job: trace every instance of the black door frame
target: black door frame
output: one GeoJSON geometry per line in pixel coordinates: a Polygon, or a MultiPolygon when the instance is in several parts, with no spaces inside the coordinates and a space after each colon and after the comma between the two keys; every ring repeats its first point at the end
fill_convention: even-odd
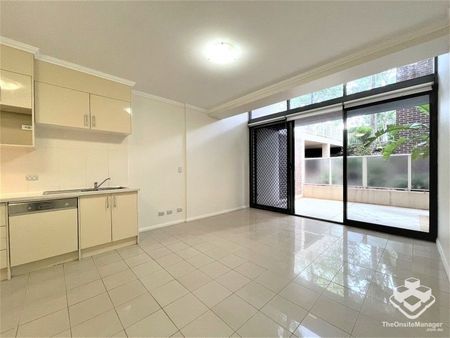
{"type": "Polygon", "coordinates": [[[344,108],[343,113],[344,122],[343,153],[343,192],[344,190],[343,201],[344,205],[343,212],[344,217],[343,224],[360,228],[382,232],[395,235],[430,241],[435,241],[437,237],[437,215],[438,211],[437,204],[438,189],[437,180],[438,171],[437,150],[437,122],[438,115],[437,106],[437,80],[430,91],[418,93],[391,99],[388,99],[369,104],[351,107],[351,109],[344,108]],[[430,145],[429,168],[429,232],[424,232],[365,222],[349,219],[347,210],[348,202],[348,196],[347,163],[348,151],[347,123],[348,111],[385,103],[397,101],[414,97],[425,96],[426,94],[429,98],[430,110],[430,145]]]}
{"type": "Polygon", "coordinates": [[[347,95],[345,84],[343,97],[338,98],[303,107],[292,109],[288,106],[289,110],[250,120],[251,123],[256,123],[260,125],[249,126],[249,142],[250,150],[249,155],[250,173],[250,207],[283,213],[305,218],[343,225],[378,231],[390,234],[435,242],[437,237],[438,203],[437,199],[438,193],[438,134],[438,80],[437,57],[435,60],[434,73],[420,77],[354,94],[347,95]],[[285,118],[291,114],[298,113],[335,104],[386,93],[426,83],[432,83],[432,90],[411,95],[394,98],[369,104],[376,104],[403,99],[414,96],[430,95],[430,101],[430,198],[429,213],[430,221],[428,233],[355,221],[347,219],[347,141],[346,125],[347,109],[343,109],[342,117],[344,122],[343,139],[344,143],[343,170],[343,222],[338,222],[325,219],[295,214],[295,140],[294,121],[279,121],[271,123],[263,123],[267,119],[285,118]],[[252,138],[252,129],[260,127],[264,127],[280,123],[286,124],[288,132],[288,208],[282,209],[258,205],[253,202],[255,192],[252,183],[252,175],[256,168],[252,160],[253,143],[252,138]]]}
{"type": "Polygon", "coordinates": [[[294,149],[293,122],[284,120],[266,124],[249,127],[249,162],[250,168],[249,172],[250,192],[250,207],[265,210],[277,212],[291,215],[294,214],[294,198],[295,200],[294,191],[294,166],[293,159],[294,149]],[[261,128],[265,128],[277,125],[284,126],[287,131],[287,178],[286,176],[287,184],[287,209],[258,204],[256,199],[257,195],[257,175],[256,156],[252,156],[256,154],[257,142],[254,135],[254,130],[261,128]]]}

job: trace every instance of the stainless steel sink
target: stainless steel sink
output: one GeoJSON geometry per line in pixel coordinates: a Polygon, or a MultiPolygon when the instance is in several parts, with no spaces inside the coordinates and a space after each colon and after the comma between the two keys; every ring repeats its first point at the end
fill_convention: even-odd
{"type": "Polygon", "coordinates": [[[126,189],[126,187],[120,186],[116,186],[112,187],[103,187],[95,189],[96,188],[88,188],[70,189],[62,190],[44,191],[43,194],[44,195],[58,194],[73,193],[85,192],[102,191],[115,190],[126,189]]]}
{"type": "Polygon", "coordinates": [[[128,187],[119,186],[115,186],[113,187],[106,187],[98,188],[97,191],[112,190],[116,190],[125,189],[128,187]]]}
{"type": "Polygon", "coordinates": [[[101,191],[114,190],[124,189],[127,187],[117,186],[115,187],[107,187],[95,188],[91,188],[81,189],[81,192],[101,191]]]}

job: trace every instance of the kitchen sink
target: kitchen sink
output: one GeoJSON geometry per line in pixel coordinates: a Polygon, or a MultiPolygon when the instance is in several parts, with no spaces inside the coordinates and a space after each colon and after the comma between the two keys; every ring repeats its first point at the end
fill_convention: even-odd
{"type": "Polygon", "coordinates": [[[93,188],[81,189],[81,192],[101,191],[113,190],[117,190],[124,189],[127,187],[117,186],[115,187],[109,187],[93,188]]]}
{"type": "Polygon", "coordinates": [[[44,191],[43,194],[44,195],[59,194],[72,193],[87,192],[102,191],[115,190],[126,189],[126,187],[120,186],[113,186],[115,187],[110,187],[92,188],[86,188],[72,189],[60,190],[44,191]]]}

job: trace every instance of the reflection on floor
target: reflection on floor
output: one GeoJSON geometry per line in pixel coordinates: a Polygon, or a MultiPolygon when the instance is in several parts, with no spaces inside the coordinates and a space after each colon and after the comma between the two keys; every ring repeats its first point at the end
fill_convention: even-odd
{"type": "MultiPolygon", "coordinates": [[[[349,219],[407,229],[428,232],[429,228],[429,214],[428,210],[387,206],[371,204],[357,203],[349,202],[347,211],[349,219]]],[[[342,201],[331,200],[310,198],[296,198],[295,205],[296,214],[340,222],[343,220],[343,205],[342,201]]]]}
{"type": "Polygon", "coordinates": [[[351,228],[329,223],[252,209],[240,211],[145,232],[141,234],[140,244],[42,270],[1,282],[1,336],[36,336],[83,337],[116,336],[127,337],[229,337],[347,337],[416,336],[449,337],[450,305],[450,287],[435,244],[351,228]],[[407,277],[415,277],[431,289],[436,302],[416,320],[423,322],[443,323],[441,332],[431,332],[424,328],[383,327],[383,322],[405,322],[410,321],[388,301],[394,288],[403,284],[407,277]]]}

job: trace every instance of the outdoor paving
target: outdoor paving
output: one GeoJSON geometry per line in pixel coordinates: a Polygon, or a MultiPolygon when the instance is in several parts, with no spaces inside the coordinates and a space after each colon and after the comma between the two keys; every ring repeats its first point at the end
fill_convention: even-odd
{"type": "MultiPolygon", "coordinates": [[[[429,226],[429,211],[420,209],[407,208],[349,202],[347,211],[349,219],[407,229],[428,232],[429,226]]],[[[309,198],[297,198],[295,206],[296,214],[306,216],[319,218],[333,221],[342,222],[343,218],[343,201],[309,198]]]]}

